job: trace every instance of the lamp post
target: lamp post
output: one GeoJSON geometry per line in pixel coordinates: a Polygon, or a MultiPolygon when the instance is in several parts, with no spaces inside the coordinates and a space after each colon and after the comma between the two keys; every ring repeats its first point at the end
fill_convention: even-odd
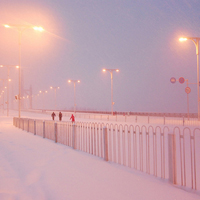
{"type": "Polygon", "coordinates": [[[3,94],[3,100],[2,98],[3,104],[2,102],[3,110],[3,115],[4,113],[4,95],[5,91],[4,93],[5,86],[5,82],[4,84],[5,80],[6,79],[0,79],[1,80],[3,81],[3,89],[1,93],[2,96],[3,94]]]}
{"type": "Polygon", "coordinates": [[[26,25],[21,25],[11,24],[9,25],[7,24],[3,26],[6,28],[13,28],[17,29],[17,30],[19,33],[19,40],[18,38],[19,46],[19,90],[18,101],[18,105],[19,119],[21,116],[21,38],[23,31],[25,31],[27,29],[33,29],[38,31],[42,31],[45,30],[41,27],[26,25]]]}
{"type": "Polygon", "coordinates": [[[2,104],[0,104],[2,107],[2,112],[4,115],[4,90],[2,90],[0,94],[0,98],[2,98],[2,104]]]}
{"type": "Polygon", "coordinates": [[[198,113],[198,119],[200,122],[200,101],[199,86],[199,43],[200,37],[183,37],[178,39],[180,40],[178,41],[184,42],[182,41],[187,41],[188,39],[193,41],[195,45],[196,49],[197,61],[197,97],[198,113]]]}
{"type": "Polygon", "coordinates": [[[55,111],[57,107],[57,98],[56,100],[57,96],[56,98],[57,94],[57,89],[60,89],[60,87],[52,87],[51,85],[50,89],[54,89],[55,93],[55,111]]]}
{"type": "Polygon", "coordinates": [[[7,116],[9,116],[9,82],[12,80],[10,79],[9,78],[10,68],[13,67],[19,68],[19,66],[9,65],[0,65],[0,67],[4,68],[2,67],[7,67],[7,116]]]}
{"type": "Polygon", "coordinates": [[[43,94],[42,100],[43,104],[43,111],[44,109],[44,94],[48,92],[49,91],[40,91],[38,92],[43,94]]]}
{"type": "Polygon", "coordinates": [[[111,75],[111,113],[113,116],[113,104],[114,106],[113,97],[113,73],[114,71],[119,72],[119,69],[103,69],[103,72],[109,71],[111,75]]]}
{"type": "Polygon", "coordinates": [[[80,83],[80,80],[68,80],[69,83],[73,82],[74,84],[74,114],[76,111],[76,83],[80,83]]]}

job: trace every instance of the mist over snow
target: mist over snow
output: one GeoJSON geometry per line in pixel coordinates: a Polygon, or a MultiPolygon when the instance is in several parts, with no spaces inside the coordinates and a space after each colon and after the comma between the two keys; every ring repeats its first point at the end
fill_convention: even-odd
{"type": "MultiPolygon", "coordinates": [[[[5,28],[3,24],[31,25],[41,26],[46,30],[40,33],[29,28],[23,31],[21,39],[21,62],[23,95],[27,96],[26,91],[32,86],[33,92],[33,108],[43,109],[43,100],[45,104],[44,109],[54,109],[55,105],[54,99],[55,93],[49,87],[59,85],[60,89],[57,93],[57,109],[73,109],[74,101],[74,91],[73,84],[68,84],[67,79],[82,80],[76,87],[76,99],[77,109],[111,111],[111,80],[109,72],[103,73],[102,68],[119,69],[119,73],[113,73],[113,91],[114,111],[153,112],[176,112],[187,113],[187,96],[185,92],[186,83],[182,84],[178,82],[174,84],[170,83],[170,78],[174,76],[177,80],[181,77],[188,79],[190,83],[197,83],[197,72],[195,47],[192,41],[182,42],[178,40],[180,36],[200,37],[200,16],[199,12],[200,2],[193,0],[176,1],[144,0],[139,1],[121,0],[98,1],[86,0],[37,0],[33,1],[27,0],[14,1],[10,0],[1,0],[0,5],[0,65],[19,65],[19,34],[16,28],[5,28]],[[40,90],[49,90],[42,101],[42,95],[37,96],[40,90]]],[[[17,103],[13,101],[18,92],[18,69],[10,69],[10,76],[11,80],[10,87],[10,100],[14,103],[10,106],[17,108],[17,103]]],[[[196,84],[191,84],[189,97],[190,113],[197,113],[197,88],[196,84]]],[[[0,79],[7,79],[7,68],[0,68],[0,79]]],[[[25,108],[29,106],[27,98],[23,104],[25,108]]],[[[0,80],[0,90],[4,85],[0,80]]]]}

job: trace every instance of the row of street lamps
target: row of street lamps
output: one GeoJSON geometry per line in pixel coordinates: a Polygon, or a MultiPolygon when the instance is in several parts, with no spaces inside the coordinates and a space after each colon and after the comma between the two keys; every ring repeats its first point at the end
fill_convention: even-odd
{"type": "MultiPolygon", "coordinates": [[[[116,71],[114,72],[119,72],[119,69],[103,69],[103,72],[109,71],[111,75],[111,112],[113,116],[113,104],[114,106],[113,97],[113,72],[116,71]]],[[[80,80],[68,80],[68,83],[73,83],[74,85],[74,114],[76,111],[76,83],[80,83],[80,80]]],[[[56,96],[57,92],[56,94],[57,89],[60,89],[60,87],[52,87],[51,85],[50,89],[54,89],[55,93],[55,110],[57,107],[56,96]]],[[[43,109],[44,107],[44,94],[47,93],[47,89],[46,91],[40,91],[38,92],[43,94],[43,109]]]]}
{"type": "Polygon", "coordinates": [[[6,101],[7,105],[7,116],[9,116],[9,82],[12,80],[9,78],[10,72],[10,68],[13,68],[14,67],[19,69],[19,66],[11,65],[0,65],[0,68],[6,67],[7,69],[7,79],[4,80],[7,80],[7,103],[6,101]]]}
{"type": "Polygon", "coordinates": [[[21,25],[11,24],[7,24],[3,26],[6,28],[13,28],[17,29],[17,30],[19,33],[19,40],[18,38],[19,46],[19,66],[18,64],[19,68],[19,87],[18,102],[18,113],[20,119],[21,115],[21,39],[23,31],[25,31],[27,29],[33,29],[37,31],[43,31],[45,30],[41,27],[26,25],[21,25]]]}
{"type": "MultiPolygon", "coordinates": [[[[80,83],[80,80],[68,80],[69,83],[72,83],[70,82],[74,83],[74,112],[76,112],[76,83],[80,83]]],[[[55,93],[55,111],[57,108],[57,90],[61,88],[57,86],[55,87],[51,86],[50,89],[53,89],[55,93]]],[[[43,110],[44,108],[44,94],[48,92],[47,90],[41,91],[43,90],[40,91],[38,92],[43,94],[43,110]]]]}
{"type": "MultiPolygon", "coordinates": [[[[19,41],[18,39],[19,45],[19,66],[18,64],[19,72],[19,88],[18,103],[19,119],[21,116],[21,74],[21,39],[23,31],[24,31],[27,29],[33,29],[37,31],[43,31],[45,30],[41,27],[26,25],[7,24],[3,26],[6,28],[16,28],[19,33],[19,41]]],[[[198,113],[198,120],[200,120],[200,103],[199,84],[199,42],[200,38],[198,37],[183,37],[178,40],[183,41],[189,40],[188,39],[193,41],[196,47],[197,63],[197,95],[198,113]]],[[[103,69],[104,73],[105,71],[109,71],[111,75],[111,112],[113,115],[113,104],[114,106],[113,97],[113,73],[114,71],[118,72],[120,70],[116,69],[103,69]]],[[[76,110],[76,83],[81,82],[78,80],[69,80],[69,82],[73,82],[74,84],[74,113],[76,110]]],[[[9,78],[9,68],[12,66],[7,66],[8,70],[8,80],[9,78]]],[[[56,95],[56,89],[59,89],[54,87],[53,87],[51,88],[55,90],[55,97],[56,95]]],[[[55,107],[57,106],[56,103],[56,96],[55,99],[55,107]]],[[[9,106],[7,106],[8,109],[7,114],[9,111],[9,106]]],[[[9,96],[9,91],[8,94],[9,96]]]]}

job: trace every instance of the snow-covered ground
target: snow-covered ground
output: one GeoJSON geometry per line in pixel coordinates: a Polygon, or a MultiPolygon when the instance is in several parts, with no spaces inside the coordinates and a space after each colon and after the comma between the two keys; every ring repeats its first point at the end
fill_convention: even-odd
{"type": "MultiPolygon", "coordinates": [[[[71,148],[54,142],[21,130],[12,125],[12,116],[17,116],[17,112],[11,112],[11,117],[7,117],[0,114],[0,200],[78,200],[130,200],[192,200],[200,199],[200,192],[190,191],[186,191],[178,187],[168,183],[168,181],[160,179],[114,163],[106,162],[102,159],[71,148]]],[[[22,117],[50,119],[49,116],[35,113],[23,113],[22,117]]]]}

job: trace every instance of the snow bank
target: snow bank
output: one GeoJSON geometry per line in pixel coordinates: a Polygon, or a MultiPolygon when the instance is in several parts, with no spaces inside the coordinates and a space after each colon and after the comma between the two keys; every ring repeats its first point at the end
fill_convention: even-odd
{"type": "MultiPolygon", "coordinates": [[[[192,191],[185,191],[168,183],[166,180],[162,180],[139,172],[129,168],[107,162],[97,157],[75,150],[63,145],[54,143],[53,141],[39,137],[16,128],[12,124],[12,117],[0,116],[0,200],[74,200],[78,199],[85,200],[130,200],[134,199],[141,200],[193,200],[200,199],[199,193],[192,191]]],[[[28,117],[33,117],[37,118],[38,114],[32,114],[28,117]]]]}

